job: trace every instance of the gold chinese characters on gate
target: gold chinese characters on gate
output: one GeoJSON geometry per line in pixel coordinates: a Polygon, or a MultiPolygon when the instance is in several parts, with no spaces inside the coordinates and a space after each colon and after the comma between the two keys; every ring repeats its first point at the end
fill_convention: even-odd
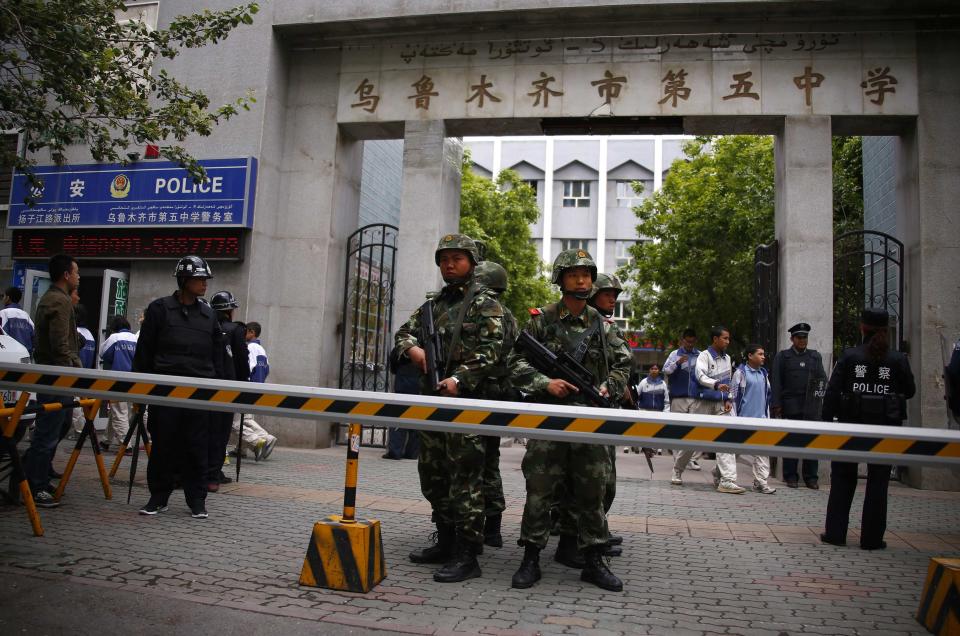
{"type": "MultiPolygon", "coordinates": [[[[600,77],[583,86],[555,86],[558,79],[544,71],[539,71],[539,78],[530,82],[531,91],[524,94],[533,108],[548,108],[550,97],[563,97],[568,90],[594,89],[605,104],[610,105],[621,97],[621,91],[629,82],[628,76],[607,69],[600,77]]],[[[656,104],[676,109],[681,101],[687,101],[697,90],[710,91],[712,86],[688,85],[688,71],[680,66],[666,69],[660,81],[660,90],[656,104]]],[[[871,68],[859,86],[872,104],[883,105],[887,94],[896,94],[897,79],[889,66],[871,68]]],[[[813,65],[805,64],[802,72],[791,78],[798,100],[802,99],[806,107],[813,107],[816,90],[832,81],[827,75],[816,71],[813,65]]],[[[471,81],[467,93],[459,96],[467,103],[479,109],[485,108],[488,102],[498,103],[503,100],[494,81],[486,74],[480,74],[477,82],[471,81]]],[[[456,95],[441,95],[432,77],[425,73],[411,85],[412,93],[405,96],[419,110],[430,111],[431,98],[456,98],[456,95]]],[[[753,70],[731,74],[730,92],[722,96],[722,100],[741,99],[761,100],[761,93],[754,89],[753,70]]],[[[375,83],[365,76],[352,93],[358,97],[349,107],[358,108],[372,114],[376,113],[382,97],[375,83]]]]}

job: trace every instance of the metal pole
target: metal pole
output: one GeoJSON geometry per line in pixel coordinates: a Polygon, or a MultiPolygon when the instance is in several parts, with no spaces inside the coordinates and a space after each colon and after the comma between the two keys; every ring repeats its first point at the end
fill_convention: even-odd
{"type": "Polygon", "coordinates": [[[341,523],[355,523],[356,496],[358,476],[358,461],[361,438],[361,424],[349,423],[349,427],[347,460],[345,478],[343,513],[341,523]]]}

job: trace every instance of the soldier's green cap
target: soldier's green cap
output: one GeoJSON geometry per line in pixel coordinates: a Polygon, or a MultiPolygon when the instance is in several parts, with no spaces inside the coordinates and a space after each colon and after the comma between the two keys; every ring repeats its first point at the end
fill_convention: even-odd
{"type": "Polygon", "coordinates": [[[483,261],[476,266],[474,273],[474,277],[482,284],[492,289],[501,293],[506,291],[508,283],[508,275],[506,270],[499,264],[492,261],[483,261]]]}
{"type": "Polygon", "coordinates": [[[438,246],[435,252],[435,263],[439,266],[440,252],[444,250],[451,249],[463,250],[467,252],[473,264],[476,265],[481,262],[482,258],[479,248],[476,241],[470,237],[464,234],[447,234],[440,239],[438,246]]]}
{"type": "Polygon", "coordinates": [[[555,259],[552,268],[552,283],[560,285],[563,271],[569,268],[583,266],[588,268],[591,273],[591,280],[597,281],[597,266],[591,255],[586,250],[580,249],[569,249],[560,252],[555,259]]]}
{"type": "Polygon", "coordinates": [[[598,292],[605,290],[615,290],[619,295],[623,290],[622,286],[618,278],[614,275],[600,272],[597,275],[596,279],[593,285],[590,297],[592,299],[598,292]]]}

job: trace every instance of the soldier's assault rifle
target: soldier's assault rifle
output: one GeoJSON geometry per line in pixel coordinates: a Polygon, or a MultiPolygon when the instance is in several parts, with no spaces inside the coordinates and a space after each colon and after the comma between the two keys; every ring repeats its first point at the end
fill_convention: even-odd
{"type": "Polygon", "coordinates": [[[432,300],[428,300],[420,307],[420,325],[419,342],[425,353],[427,368],[427,377],[432,391],[438,392],[445,368],[445,357],[442,338],[436,329],[433,318],[433,305],[432,300]]]}
{"type": "Polygon", "coordinates": [[[592,373],[565,351],[558,354],[553,353],[526,331],[521,331],[516,343],[517,348],[526,353],[527,360],[538,370],[551,378],[562,379],[577,387],[579,393],[587,398],[593,405],[605,408],[611,408],[611,401],[601,394],[594,385],[594,377],[592,373]]]}

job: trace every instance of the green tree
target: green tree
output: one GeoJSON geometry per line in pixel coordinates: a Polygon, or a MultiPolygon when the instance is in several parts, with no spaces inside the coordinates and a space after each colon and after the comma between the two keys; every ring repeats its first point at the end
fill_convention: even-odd
{"type": "MultiPolygon", "coordinates": [[[[0,4],[0,129],[24,131],[27,157],[5,152],[0,161],[32,176],[33,154],[47,150],[55,163],[64,164],[69,145],[86,144],[95,160],[126,163],[125,151],[131,146],[184,140],[190,135],[208,136],[216,124],[235,115],[254,101],[251,94],[213,109],[205,93],[188,87],[164,71],[151,69],[157,58],[174,58],[184,50],[216,43],[241,24],[251,24],[259,6],[254,2],[223,11],[210,11],[174,18],[167,28],[152,30],[140,20],[117,21],[126,8],[123,0],[6,0],[0,4]]],[[[199,180],[204,171],[181,146],[174,144],[160,146],[161,155],[186,167],[199,180]]]]}
{"type": "Polygon", "coordinates": [[[756,245],[773,239],[774,185],[773,143],[771,137],[729,136],[695,139],[684,145],[685,158],[673,163],[660,190],[634,209],[639,220],[638,234],[655,240],[636,243],[632,248],[633,263],[621,271],[633,287],[631,295],[636,325],[649,337],[667,342],[675,340],[684,328],[693,327],[703,339],[713,324],[723,324],[728,327],[735,342],[744,344],[750,335],[753,286],[753,251],[756,245]]]}
{"type": "Polygon", "coordinates": [[[516,316],[522,326],[529,318],[528,308],[542,306],[554,297],[549,281],[544,276],[544,265],[531,239],[529,226],[537,221],[540,214],[535,191],[520,178],[519,174],[511,170],[501,171],[495,181],[479,176],[472,172],[468,153],[463,162],[461,201],[460,231],[485,243],[487,259],[501,264],[509,273],[509,286],[502,298],[503,302],[516,316]]]}
{"type": "MultiPolygon", "coordinates": [[[[638,233],[655,241],[636,244],[631,250],[635,261],[622,272],[635,288],[632,295],[636,324],[654,339],[675,340],[679,332],[690,325],[704,337],[712,324],[721,323],[729,327],[735,343],[742,345],[752,338],[753,274],[754,248],[773,239],[775,198],[773,145],[771,137],[734,136],[695,139],[684,146],[685,157],[674,162],[661,190],[634,209],[639,219],[638,233]]],[[[833,206],[834,236],[863,227],[862,146],[860,137],[834,137],[833,142],[833,206]]],[[[838,308],[862,302],[862,290],[857,289],[854,279],[841,277],[841,286],[834,300],[838,308]]]]}

